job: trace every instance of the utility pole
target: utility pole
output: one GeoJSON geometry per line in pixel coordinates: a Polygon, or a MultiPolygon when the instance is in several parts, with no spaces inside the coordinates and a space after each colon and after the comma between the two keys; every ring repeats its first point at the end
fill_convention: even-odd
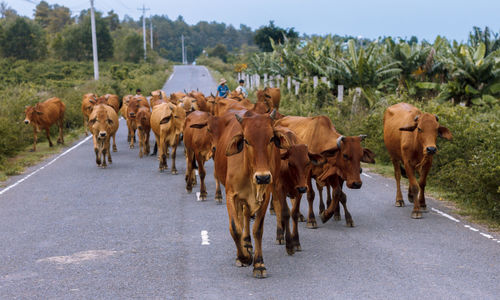
{"type": "Polygon", "coordinates": [[[93,53],[94,73],[94,78],[96,81],[99,80],[99,76],[98,57],[97,46],[96,29],[95,25],[94,4],[94,0],[90,0],[91,8],[91,21],[92,41],[93,53]]]}
{"type": "Polygon", "coordinates": [[[186,64],[185,52],[184,41],[184,36],[182,33],[181,37],[182,43],[182,64],[186,64]]]}
{"type": "Polygon", "coordinates": [[[153,29],[152,18],[150,15],[150,44],[152,50],[153,48],[153,29]]]}
{"type": "Polygon", "coordinates": [[[143,29],[143,37],[144,55],[144,60],[146,60],[146,31],[145,14],[146,10],[149,10],[149,8],[145,8],[145,6],[143,3],[143,7],[142,9],[140,8],[137,10],[142,10],[143,14],[142,13],[143,29]]]}

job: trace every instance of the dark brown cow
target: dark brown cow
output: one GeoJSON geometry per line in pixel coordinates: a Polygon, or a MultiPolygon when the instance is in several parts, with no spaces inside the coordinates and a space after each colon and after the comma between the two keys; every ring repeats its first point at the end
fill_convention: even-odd
{"type": "MultiPolygon", "coordinates": [[[[209,113],[200,111],[194,111],[187,116],[184,131],[183,140],[186,152],[186,175],[185,179],[186,183],[186,190],[190,193],[196,181],[196,176],[194,171],[197,162],[199,177],[200,175],[200,201],[205,201],[207,198],[207,192],[205,182],[205,178],[206,172],[203,164],[212,157],[215,146],[214,139],[211,132],[208,128],[208,122],[211,117],[209,113]]],[[[223,199],[216,197],[216,202],[221,203],[223,199]]]]}
{"type": "Polygon", "coordinates": [[[96,104],[97,100],[97,95],[93,93],[89,93],[82,96],[82,104],[81,108],[83,116],[84,121],[84,125],[85,135],[88,136],[88,120],[93,108],[96,104]]]}
{"type": "Polygon", "coordinates": [[[129,98],[126,112],[127,118],[128,135],[130,136],[130,149],[134,148],[135,138],[135,132],[137,128],[138,124],[137,125],[136,118],[137,114],[140,107],[144,107],[149,110],[150,108],[146,98],[142,96],[134,96],[129,98]]]}
{"type": "MultiPolygon", "coordinates": [[[[310,153],[321,154],[328,157],[327,163],[322,166],[315,166],[312,168],[311,177],[317,179],[318,176],[327,172],[331,174],[323,175],[324,180],[330,176],[339,176],[342,181],[346,181],[348,187],[354,189],[359,189],[363,185],[360,176],[361,171],[360,162],[366,162],[373,163],[374,154],[368,149],[362,147],[361,142],[365,136],[359,136],[345,137],[338,133],[329,118],[325,116],[317,116],[315,117],[285,117],[277,122],[277,125],[286,127],[293,131],[297,136],[300,142],[308,145],[310,153]]],[[[313,203],[315,195],[311,180],[309,180],[308,193],[309,210],[307,228],[316,228],[317,226],[313,209],[313,203]]],[[[320,203],[320,215],[323,222],[326,222],[334,213],[338,205],[338,201],[332,201],[325,212],[322,200],[320,203]]],[[[331,180],[332,184],[340,181],[331,180]]],[[[334,191],[339,186],[332,186],[334,191]]]]}
{"type": "Polygon", "coordinates": [[[151,114],[149,108],[145,107],[140,107],[137,112],[136,120],[135,121],[137,125],[139,141],[139,157],[142,158],[144,154],[148,155],[150,151],[150,143],[149,143],[151,128],[150,122],[151,114]]]}
{"type": "Polygon", "coordinates": [[[203,94],[203,93],[195,91],[193,91],[188,94],[188,95],[196,100],[193,101],[196,110],[208,112],[212,113],[213,116],[213,111],[212,111],[207,99],[203,94]]]}
{"type": "Polygon", "coordinates": [[[408,200],[414,203],[414,207],[412,212],[411,217],[417,219],[422,217],[422,211],[426,211],[426,205],[424,193],[426,184],[426,178],[432,165],[433,156],[437,153],[436,140],[438,136],[451,141],[452,135],[448,128],[441,126],[438,121],[438,117],[428,113],[424,113],[412,105],[405,103],[399,103],[386,109],[384,116],[384,141],[390,155],[393,164],[397,188],[396,201],[396,206],[400,207],[405,206],[400,187],[401,170],[399,165],[403,162],[409,181],[408,200]],[[418,172],[420,176],[418,184],[414,172],[418,172]]]}
{"type": "MultiPolygon", "coordinates": [[[[112,160],[110,152],[110,138],[116,134],[119,125],[118,120],[118,116],[114,109],[110,106],[105,104],[100,104],[95,106],[89,118],[89,124],[90,130],[93,135],[94,150],[96,155],[96,163],[98,167],[102,166],[104,169],[107,165],[106,160],[106,155],[110,164],[111,164],[112,160]]],[[[112,146],[116,149],[116,144],[112,146]]]]}
{"type": "Polygon", "coordinates": [[[58,98],[54,97],[40,103],[38,103],[34,106],[27,106],[25,110],[25,118],[24,123],[33,125],[34,132],[34,142],[32,151],[36,151],[37,135],[41,130],[45,130],[47,138],[49,142],[49,146],[52,148],[53,144],[50,138],[50,128],[55,122],[59,128],[59,136],[57,142],[59,144],[64,144],[63,133],[63,122],[66,105],[58,98]]]}
{"type": "Polygon", "coordinates": [[[226,200],[229,218],[229,229],[237,249],[236,266],[248,266],[253,262],[254,266],[253,273],[254,277],[263,278],[267,276],[262,255],[262,239],[264,219],[272,190],[279,177],[280,159],[279,149],[288,149],[289,145],[288,138],[283,134],[275,130],[273,124],[274,113],[262,115],[248,111],[236,112],[236,117],[230,116],[235,113],[231,110],[218,121],[224,123],[224,129],[217,141],[215,157],[215,174],[218,180],[225,186],[226,194],[226,200]],[[255,242],[255,254],[252,255],[252,244],[250,236],[250,219],[251,215],[255,215],[253,230],[255,242]]]}

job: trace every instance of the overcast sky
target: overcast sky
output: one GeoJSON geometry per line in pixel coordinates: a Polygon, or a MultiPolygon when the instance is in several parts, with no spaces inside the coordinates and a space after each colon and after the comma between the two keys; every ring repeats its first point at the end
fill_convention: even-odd
{"type": "MultiPolygon", "coordinates": [[[[473,26],[488,27],[496,32],[500,32],[500,0],[342,0],[248,0],[244,1],[204,0],[145,0],[141,1],[129,0],[95,0],[96,9],[103,12],[113,10],[118,13],[121,19],[127,14],[137,20],[142,13],[137,9],[144,4],[148,8],[147,15],[166,15],[171,19],[176,19],[180,14],[188,24],[195,24],[201,20],[222,22],[233,25],[238,28],[241,23],[255,29],[266,24],[273,19],[276,25],[287,28],[293,26],[298,33],[348,35],[375,38],[380,36],[407,37],[414,35],[421,39],[432,41],[438,35],[465,42],[473,26]]],[[[34,9],[39,0],[3,0],[20,14],[32,17],[34,9]]],[[[48,0],[48,4],[59,4],[69,7],[76,15],[81,10],[89,7],[90,0],[48,0]]]]}

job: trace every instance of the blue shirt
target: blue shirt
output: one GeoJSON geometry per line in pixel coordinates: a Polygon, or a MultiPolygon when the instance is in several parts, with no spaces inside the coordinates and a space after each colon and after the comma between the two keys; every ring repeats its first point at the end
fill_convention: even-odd
{"type": "Polygon", "coordinates": [[[219,85],[217,88],[217,90],[218,96],[226,98],[228,96],[229,92],[229,87],[228,89],[227,85],[219,85]]]}

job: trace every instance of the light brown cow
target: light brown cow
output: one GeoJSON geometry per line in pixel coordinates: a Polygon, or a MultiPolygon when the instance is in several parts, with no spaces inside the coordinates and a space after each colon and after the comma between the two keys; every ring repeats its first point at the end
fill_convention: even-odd
{"type": "Polygon", "coordinates": [[[155,134],[156,142],[158,146],[159,169],[162,173],[167,167],[167,159],[168,147],[172,147],[172,174],[177,174],[177,170],[175,164],[176,151],[182,129],[178,126],[184,126],[185,116],[184,114],[184,121],[179,120],[182,116],[183,110],[171,103],[164,103],[155,106],[151,115],[151,128],[155,134]]]}
{"type": "Polygon", "coordinates": [[[34,142],[32,151],[36,151],[37,135],[41,130],[45,130],[47,138],[49,142],[49,146],[52,148],[53,144],[50,138],[50,128],[55,122],[59,128],[59,136],[57,142],[59,144],[64,144],[63,133],[63,122],[66,105],[58,98],[54,97],[40,103],[38,103],[34,106],[27,106],[25,110],[25,118],[24,123],[33,125],[34,132],[34,142]]]}
{"type": "Polygon", "coordinates": [[[84,121],[84,125],[85,135],[88,136],[88,120],[93,108],[96,104],[97,100],[97,95],[93,93],[89,93],[82,96],[82,104],[81,108],[83,116],[84,121]]]}
{"type": "Polygon", "coordinates": [[[426,178],[431,167],[433,158],[437,152],[436,139],[438,136],[451,141],[452,135],[449,129],[440,125],[437,116],[428,113],[424,113],[412,105],[405,103],[399,103],[386,109],[384,116],[384,141],[390,155],[393,164],[397,188],[396,201],[396,206],[400,207],[405,206],[400,187],[401,170],[399,165],[403,162],[409,181],[408,200],[414,203],[414,205],[411,217],[417,219],[422,217],[422,212],[427,210],[424,193],[426,184],[426,178]],[[418,183],[415,176],[415,172],[419,173],[420,177],[418,183]]]}
{"type": "MultiPolygon", "coordinates": [[[[205,182],[205,178],[206,172],[203,164],[212,157],[215,146],[215,141],[209,128],[208,123],[211,117],[209,113],[200,111],[194,111],[187,116],[183,136],[183,140],[186,152],[186,175],[185,179],[186,183],[186,190],[190,193],[196,181],[195,168],[197,164],[200,180],[200,201],[205,201],[207,198],[207,192],[205,182]]],[[[217,204],[222,202],[222,201],[221,197],[216,199],[217,204]]]]}
{"type": "Polygon", "coordinates": [[[144,154],[148,155],[150,151],[150,143],[149,143],[151,127],[150,123],[151,113],[148,107],[140,107],[138,110],[135,121],[137,125],[139,141],[139,157],[142,158],[144,154]]]}
{"type": "Polygon", "coordinates": [[[129,98],[126,112],[127,118],[128,135],[130,136],[130,143],[129,145],[130,149],[134,149],[135,139],[135,132],[138,125],[136,121],[136,116],[140,107],[144,107],[150,110],[149,103],[145,97],[137,95],[129,98]]]}
{"type": "Polygon", "coordinates": [[[248,111],[238,111],[235,118],[233,111],[229,110],[219,121],[224,128],[217,140],[215,159],[215,174],[218,180],[225,186],[226,194],[226,200],[229,218],[229,228],[237,250],[236,266],[248,266],[253,262],[254,266],[253,273],[254,277],[261,278],[267,277],[267,271],[264,264],[262,253],[262,239],[264,219],[272,190],[279,178],[278,174],[280,166],[280,156],[279,149],[288,149],[289,145],[288,137],[273,128],[274,114],[259,114],[248,111]],[[250,236],[250,219],[251,215],[255,215],[253,234],[255,242],[255,254],[252,255],[252,244],[250,236]]]}
{"type": "Polygon", "coordinates": [[[170,95],[170,102],[171,102],[176,105],[179,104],[180,100],[181,99],[186,96],[186,94],[182,92],[175,92],[170,95]]]}
{"type": "MultiPolygon", "coordinates": [[[[293,131],[297,136],[300,142],[308,145],[310,153],[321,154],[328,157],[327,163],[322,166],[315,166],[312,168],[311,177],[317,179],[319,175],[323,174],[324,181],[330,176],[339,176],[342,181],[346,181],[347,187],[354,189],[359,189],[363,185],[360,176],[361,170],[360,161],[374,163],[374,154],[368,149],[362,147],[361,142],[366,136],[359,136],[345,137],[338,133],[329,118],[325,116],[317,116],[315,117],[288,117],[278,120],[277,125],[286,127],[293,131]]],[[[307,228],[316,228],[317,226],[313,209],[313,203],[315,195],[311,180],[309,180],[308,193],[309,210],[307,228]]],[[[323,202],[320,200],[320,215],[323,222],[326,222],[334,213],[338,205],[338,201],[332,201],[326,211],[323,202]]],[[[340,183],[340,181],[331,180],[331,183],[340,183]]],[[[333,190],[340,188],[337,186],[332,186],[333,190]]],[[[351,219],[347,225],[353,224],[351,219]]]]}
{"type": "Polygon", "coordinates": [[[263,90],[266,100],[268,101],[272,108],[278,110],[279,108],[281,96],[280,89],[278,88],[273,88],[267,87],[263,90]]]}
{"type": "Polygon", "coordinates": [[[196,100],[191,102],[195,103],[194,104],[196,110],[208,112],[213,113],[211,110],[211,105],[209,105],[208,100],[204,95],[203,93],[195,91],[192,91],[187,95],[192,97],[196,100]]]}
{"type": "MultiPolygon", "coordinates": [[[[100,166],[104,168],[107,167],[106,155],[111,165],[112,161],[110,150],[110,138],[115,136],[119,125],[118,116],[114,109],[110,106],[105,104],[100,104],[95,106],[89,118],[89,122],[90,130],[93,135],[94,150],[96,155],[96,163],[98,167],[100,166]]],[[[115,143],[112,148],[116,148],[115,143]]]]}
{"type": "Polygon", "coordinates": [[[113,107],[113,108],[117,114],[118,113],[120,109],[120,103],[118,95],[110,94],[105,94],[103,97],[105,98],[106,102],[109,106],[113,107]]]}
{"type": "Polygon", "coordinates": [[[151,108],[159,104],[168,102],[169,100],[164,91],[162,90],[157,90],[152,92],[151,93],[150,104],[151,108]]]}

